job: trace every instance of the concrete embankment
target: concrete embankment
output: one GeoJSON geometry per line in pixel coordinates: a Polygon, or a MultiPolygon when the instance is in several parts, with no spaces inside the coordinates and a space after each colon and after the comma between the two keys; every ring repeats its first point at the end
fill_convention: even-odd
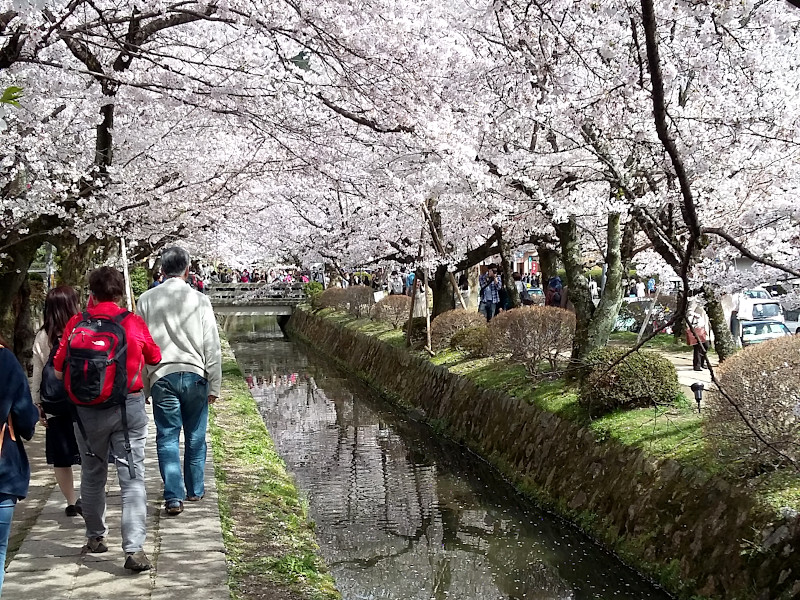
{"type": "Polygon", "coordinates": [[[622,555],[630,563],[660,580],[667,588],[684,596],[742,599],[786,599],[800,596],[800,515],[788,509],[782,515],[758,503],[751,494],[725,480],[669,460],[656,460],[640,449],[629,447],[614,440],[600,440],[588,429],[498,391],[482,389],[469,380],[399,348],[301,309],[295,312],[289,324],[290,335],[309,344],[370,384],[386,397],[421,414],[446,435],[466,445],[493,464],[529,496],[569,518],[622,555]]]}

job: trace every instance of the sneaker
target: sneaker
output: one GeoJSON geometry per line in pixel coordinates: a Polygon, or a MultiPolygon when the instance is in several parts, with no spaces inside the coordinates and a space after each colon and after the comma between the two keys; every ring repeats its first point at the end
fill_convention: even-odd
{"type": "Polygon", "coordinates": [[[182,502],[178,500],[171,500],[165,503],[165,510],[168,515],[177,515],[183,512],[184,508],[182,502]]]}
{"type": "Polygon", "coordinates": [[[187,496],[187,501],[196,502],[197,502],[203,499],[204,496],[189,496],[188,498],[187,496]]]}
{"type": "Polygon", "coordinates": [[[75,517],[79,515],[80,514],[76,506],[77,505],[68,505],[65,509],[65,515],[69,517],[75,517]]]}
{"type": "Polygon", "coordinates": [[[99,537],[91,538],[87,539],[87,542],[83,549],[84,552],[99,553],[103,553],[108,551],[108,547],[105,543],[105,538],[101,536],[99,537]]]}
{"type": "Polygon", "coordinates": [[[144,551],[141,550],[134,553],[126,553],[126,559],[124,564],[124,568],[135,572],[140,572],[150,570],[152,566],[144,551]]]}

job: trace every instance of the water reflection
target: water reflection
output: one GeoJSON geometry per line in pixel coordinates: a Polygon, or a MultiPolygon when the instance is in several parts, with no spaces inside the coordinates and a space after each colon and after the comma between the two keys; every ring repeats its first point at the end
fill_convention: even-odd
{"type": "Polygon", "coordinates": [[[530,506],[486,465],[454,445],[436,439],[426,427],[405,420],[353,382],[341,379],[335,371],[310,363],[304,353],[292,344],[268,334],[256,343],[252,331],[234,335],[233,348],[243,369],[251,375],[252,389],[268,428],[301,489],[307,492],[321,548],[345,599],[450,600],[524,599],[668,598],[570,526],[530,506]]]}

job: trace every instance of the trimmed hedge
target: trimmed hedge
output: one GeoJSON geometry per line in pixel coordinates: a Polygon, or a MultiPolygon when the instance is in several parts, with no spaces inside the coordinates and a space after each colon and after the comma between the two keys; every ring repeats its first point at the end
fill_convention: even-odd
{"type": "Polygon", "coordinates": [[[317,308],[332,308],[338,310],[347,310],[349,305],[349,297],[346,289],[339,287],[329,287],[321,293],[317,300],[317,308]]]}
{"type": "Polygon", "coordinates": [[[489,343],[488,328],[486,324],[475,326],[462,329],[453,334],[450,341],[450,346],[455,349],[465,352],[472,357],[484,357],[489,355],[489,343]]]}
{"type": "Polygon", "coordinates": [[[592,415],[604,414],[619,408],[634,408],[674,403],[681,392],[675,367],[668,359],[654,352],[638,351],[630,354],[617,364],[613,365],[628,353],[626,349],[605,347],[594,351],[588,355],[579,397],[580,404],[587,408],[592,415]]]}
{"type": "Polygon", "coordinates": [[[752,427],[748,427],[734,406],[718,392],[707,394],[707,418],[704,425],[713,447],[726,464],[740,466],[747,470],[758,470],[766,466],[780,466],[791,462],[800,463],[800,335],[782,337],[745,348],[722,363],[717,372],[721,387],[744,415],[752,427]]]}
{"type": "Polygon", "coordinates": [[[472,327],[478,327],[486,324],[486,318],[475,310],[455,309],[443,313],[439,315],[432,321],[431,328],[431,338],[432,350],[437,351],[441,350],[451,345],[451,339],[456,332],[472,327]]]}
{"type": "MultiPolygon", "coordinates": [[[[426,317],[415,317],[411,320],[413,321],[412,339],[411,337],[412,346],[419,347],[420,344],[424,345],[427,341],[427,321],[426,317]]],[[[409,321],[407,319],[402,328],[402,331],[407,333],[409,321]]]]}
{"type": "Polygon", "coordinates": [[[543,363],[548,362],[551,372],[556,371],[558,360],[569,351],[573,342],[576,321],[574,313],[559,307],[526,306],[499,313],[488,324],[489,343],[493,353],[509,353],[512,360],[521,364],[533,375],[539,374],[543,363]]]}
{"type": "Polygon", "coordinates": [[[405,295],[400,295],[396,294],[387,296],[382,299],[375,305],[374,316],[375,319],[389,322],[396,330],[403,322],[407,321],[410,312],[411,298],[405,295]]]}

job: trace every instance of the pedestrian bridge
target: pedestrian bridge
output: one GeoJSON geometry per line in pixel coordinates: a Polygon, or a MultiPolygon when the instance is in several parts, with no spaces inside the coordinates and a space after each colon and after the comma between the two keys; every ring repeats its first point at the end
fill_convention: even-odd
{"type": "Polygon", "coordinates": [[[209,298],[216,314],[222,316],[290,316],[297,305],[305,300],[302,283],[278,283],[268,284],[264,282],[252,283],[208,284],[204,291],[209,298]]]}

